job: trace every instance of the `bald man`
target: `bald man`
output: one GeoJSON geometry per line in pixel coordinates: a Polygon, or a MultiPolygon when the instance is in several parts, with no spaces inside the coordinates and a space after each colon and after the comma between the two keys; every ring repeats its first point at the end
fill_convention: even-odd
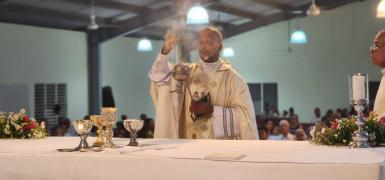
{"type": "Polygon", "coordinates": [[[151,93],[156,109],[156,118],[154,138],[177,138],[200,139],[258,139],[258,135],[253,105],[248,87],[241,77],[231,66],[229,62],[220,59],[220,53],[222,49],[222,36],[219,30],[212,28],[204,28],[199,34],[199,50],[200,62],[189,64],[190,72],[187,84],[191,94],[173,93],[169,93],[175,88],[176,80],[171,77],[171,70],[173,65],[168,62],[167,56],[176,45],[178,41],[178,36],[174,33],[167,33],[164,45],[160,53],[156,59],[148,76],[152,80],[151,93]]]}
{"type": "MultiPolygon", "coordinates": [[[[371,47],[370,49],[372,61],[373,64],[382,68],[385,68],[385,30],[383,30],[378,32],[374,39],[374,43],[371,47]]],[[[378,113],[378,115],[382,116],[385,115],[385,69],[382,70],[383,75],[381,81],[377,94],[374,105],[374,109],[373,110],[378,113]]]]}

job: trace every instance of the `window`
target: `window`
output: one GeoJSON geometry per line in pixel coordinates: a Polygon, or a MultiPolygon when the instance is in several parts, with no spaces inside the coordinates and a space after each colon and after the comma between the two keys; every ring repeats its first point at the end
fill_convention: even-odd
{"type": "Polygon", "coordinates": [[[277,107],[278,107],[278,87],[277,83],[250,83],[248,84],[253,103],[256,115],[257,114],[261,114],[263,111],[263,106],[266,102],[267,103],[271,106],[273,105],[277,107]]]}
{"type": "Polygon", "coordinates": [[[49,130],[57,125],[59,117],[67,117],[67,88],[66,84],[35,84],[35,118],[38,119],[46,118],[48,121],[48,125],[47,129],[49,130]]]}

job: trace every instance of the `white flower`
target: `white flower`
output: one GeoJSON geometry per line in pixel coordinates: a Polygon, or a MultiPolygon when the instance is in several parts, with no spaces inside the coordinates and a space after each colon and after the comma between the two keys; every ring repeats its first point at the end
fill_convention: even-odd
{"type": "Polygon", "coordinates": [[[343,143],[346,143],[346,141],[347,140],[343,139],[343,143]]]}
{"type": "Polygon", "coordinates": [[[45,122],[43,120],[41,123],[41,128],[44,129],[45,129],[45,122]]]}
{"type": "Polygon", "coordinates": [[[314,137],[315,137],[315,128],[316,130],[315,126],[313,126],[310,132],[311,136],[314,137]]]}
{"type": "Polygon", "coordinates": [[[325,133],[326,129],[325,131],[325,128],[322,128],[321,131],[321,133],[325,133]]]}
{"type": "Polygon", "coordinates": [[[8,135],[10,135],[11,134],[10,129],[9,123],[8,125],[7,123],[4,129],[4,133],[8,135]]]}
{"type": "Polygon", "coordinates": [[[338,134],[333,135],[337,138],[338,136],[338,134]]]}
{"type": "Polygon", "coordinates": [[[14,126],[16,130],[20,130],[22,127],[16,124],[14,124],[14,126]]]}
{"type": "Polygon", "coordinates": [[[36,122],[36,119],[32,118],[31,119],[32,122],[36,122]]]}
{"type": "Polygon", "coordinates": [[[12,112],[10,114],[9,112],[8,119],[13,120],[14,115],[12,112]]]}
{"type": "Polygon", "coordinates": [[[20,108],[20,113],[23,114],[27,113],[26,112],[26,111],[23,107],[21,110],[20,108]]]}

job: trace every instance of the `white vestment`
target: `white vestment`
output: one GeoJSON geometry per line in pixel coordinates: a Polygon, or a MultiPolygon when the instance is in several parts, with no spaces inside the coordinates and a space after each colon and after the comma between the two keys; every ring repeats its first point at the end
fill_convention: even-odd
{"type": "Polygon", "coordinates": [[[159,54],[153,65],[152,69],[149,73],[149,77],[152,81],[151,89],[151,93],[156,110],[154,138],[185,138],[238,139],[258,139],[257,129],[253,105],[248,87],[239,75],[231,66],[228,61],[219,60],[214,63],[206,63],[202,61],[198,63],[189,64],[190,72],[188,84],[191,94],[190,95],[187,89],[186,94],[169,92],[175,89],[176,80],[171,77],[172,64],[168,63],[166,55],[159,54]],[[190,105],[192,100],[201,99],[203,98],[214,106],[214,112],[210,117],[196,118],[189,110],[190,105]]]}
{"type": "Polygon", "coordinates": [[[379,116],[383,116],[385,112],[385,73],[385,69],[384,69],[381,71],[383,74],[380,84],[380,85],[378,89],[374,105],[373,111],[377,112],[379,116]]]}

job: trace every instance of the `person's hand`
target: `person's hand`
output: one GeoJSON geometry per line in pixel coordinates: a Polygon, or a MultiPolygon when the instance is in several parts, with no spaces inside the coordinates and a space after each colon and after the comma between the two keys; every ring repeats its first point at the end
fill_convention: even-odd
{"type": "Polygon", "coordinates": [[[164,38],[165,38],[165,41],[163,46],[162,51],[161,53],[165,55],[167,55],[176,45],[179,40],[179,37],[175,31],[169,30],[168,30],[164,38]]]}
{"type": "Polygon", "coordinates": [[[214,109],[213,105],[209,103],[203,102],[198,102],[192,101],[190,107],[190,112],[193,113],[197,116],[209,115],[213,113],[214,109]]]}

